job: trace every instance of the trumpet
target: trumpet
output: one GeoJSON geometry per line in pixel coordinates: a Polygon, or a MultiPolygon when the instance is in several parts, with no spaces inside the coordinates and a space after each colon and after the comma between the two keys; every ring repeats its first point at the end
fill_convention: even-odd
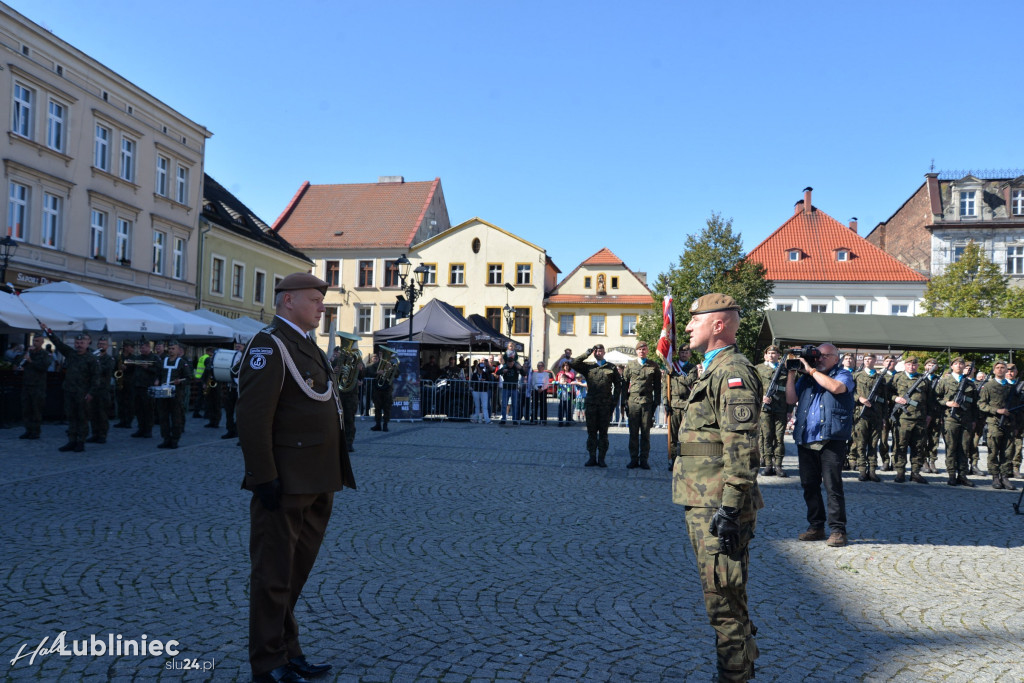
{"type": "Polygon", "coordinates": [[[380,352],[380,358],[377,369],[377,387],[382,388],[391,385],[397,375],[399,368],[399,362],[394,358],[397,352],[385,346],[381,346],[379,350],[380,352]]]}
{"type": "Polygon", "coordinates": [[[155,365],[158,361],[144,360],[127,359],[123,361],[123,365],[129,366],[150,367],[155,365]]]}

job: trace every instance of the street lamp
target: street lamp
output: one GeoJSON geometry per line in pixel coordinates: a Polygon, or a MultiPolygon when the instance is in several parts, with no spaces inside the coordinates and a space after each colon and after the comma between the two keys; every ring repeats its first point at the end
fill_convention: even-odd
{"type": "Polygon", "coordinates": [[[414,309],[416,301],[422,294],[424,281],[429,269],[421,263],[412,271],[416,278],[408,278],[412,263],[404,254],[396,261],[401,281],[401,287],[407,299],[409,307],[409,331],[408,340],[413,341],[413,329],[414,309]]]}
{"type": "Polygon", "coordinates": [[[507,335],[511,338],[512,332],[514,319],[515,315],[515,309],[508,304],[503,307],[504,314],[504,318],[506,323],[507,329],[507,335]]]}
{"type": "Polygon", "coordinates": [[[10,261],[18,247],[17,242],[9,235],[0,240],[0,284],[6,284],[6,272],[10,261]]]}

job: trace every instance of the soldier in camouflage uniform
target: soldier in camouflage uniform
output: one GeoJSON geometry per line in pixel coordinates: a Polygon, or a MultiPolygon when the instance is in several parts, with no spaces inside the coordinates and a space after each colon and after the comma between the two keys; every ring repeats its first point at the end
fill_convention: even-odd
{"type": "Polygon", "coordinates": [[[48,371],[52,358],[50,353],[43,348],[44,335],[38,334],[33,338],[31,348],[27,350],[19,364],[15,366],[15,371],[23,374],[22,397],[22,409],[25,432],[18,438],[23,439],[39,439],[41,434],[41,427],[43,411],[45,405],[48,371]]]}
{"type": "Polygon", "coordinates": [[[935,358],[928,358],[925,363],[924,371],[931,388],[931,393],[929,414],[931,419],[926,430],[925,461],[922,470],[934,474],[938,473],[936,465],[938,453],[938,443],[943,431],[944,408],[937,400],[937,388],[942,376],[941,370],[935,358]]]}
{"type": "Polygon", "coordinates": [[[876,447],[882,431],[887,407],[885,399],[888,390],[884,371],[874,369],[876,357],[870,353],[865,355],[862,369],[854,374],[855,389],[854,394],[855,414],[854,435],[854,450],[860,481],[881,482],[880,477],[876,473],[877,462],[876,447]],[[870,400],[873,389],[875,393],[875,401],[870,400]]]}
{"type": "Polygon", "coordinates": [[[672,486],[673,503],[685,505],[685,520],[696,561],[710,623],[716,634],[718,681],[746,681],[754,676],[754,662],[759,653],[755,637],[757,630],[749,618],[746,589],[749,569],[749,545],[755,533],[757,512],[764,504],[756,482],[760,457],[758,449],[758,424],[763,389],[752,364],[735,348],[735,337],[739,324],[739,307],[730,295],[708,294],[694,301],[686,330],[690,335],[690,348],[705,353],[703,369],[692,386],[679,435],[679,455],[674,466],[672,486]]]}
{"type": "Polygon", "coordinates": [[[899,430],[898,448],[894,453],[895,483],[905,482],[905,469],[907,452],[909,448],[911,469],[910,481],[922,484],[927,484],[921,473],[927,454],[925,450],[926,429],[931,420],[932,406],[931,386],[927,378],[917,373],[918,359],[907,356],[904,361],[904,371],[898,374],[893,381],[894,395],[894,403],[902,407],[898,420],[899,430]]]}
{"type": "Polygon", "coordinates": [[[92,434],[85,442],[105,444],[109,428],[109,415],[112,405],[112,390],[113,374],[116,367],[116,361],[109,351],[109,339],[102,335],[97,341],[97,350],[95,354],[99,369],[99,373],[96,392],[90,404],[90,422],[92,434]]]}
{"type": "Polygon", "coordinates": [[[606,458],[609,442],[607,435],[614,407],[621,396],[622,388],[622,380],[614,364],[604,361],[605,349],[603,344],[597,344],[570,361],[570,367],[586,379],[587,389],[585,400],[585,411],[588,435],[586,447],[589,457],[584,466],[606,467],[606,458]],[[596,362],[592,363],[584,362],[592,353],[596,362]]]}
{"type": "MultiPolygon", "coordinates": [[[[773,396],[763,395],[759,424],[760,441],[759,446],[761,456],[765,463],[764,476],[789,477],[782,466],[785,453],[784,437],[788,414],[788,408],[785,397],[785,391],[787,376],[783,369],[773,396]]],[[[781,352],[778,346],[772,345],[764,350],[764,363],[758,365],[756,371],[766,392],[777,369],[781,364],[781,352]]]]}
{"type": "Polygon", "coordinates": [[[163,441],[156,447],[161,448],[176,449],[184,426],[186,407],[185,396],[193,379],[193,371],[189,363],[183,356],[184,348],[175,339],[167,343],[167,355],[159,369],[162,384],[170,384],[176,388],[173,397],[156,399],[156,412],[163,441]]]}
{"type": "Polygon", "coordinates": [[[696,381],[696,366],[690,362],[691,354],[689,347],[683,346],[678,351],[677,356],[679,362],[675,364],[669,363],[667,372],[668,378],[664,383],[666,394],[664,400],[669,420],[669,430],[671,445],[668,467],[672,471],[679,447],[678,436],[692,384],[696,381]]]}
{"type": "Polygon", "coordinates": [[[135,438],[152,438],[152,432],[155,420],[155,410],[154,401],[149,392],[149,388],[160,383],[160,378],[162,359],[152,352],[150,342],[144,339],[140,342],[140,353],[132,359],[135,361],[134,384],[135,405],[138,422],[138,430],[130,435],[135,438]]]}
{"type": "Polygon", "coordinates": [[[66,373],[63,386],[65,415],[68,421],[68,443],[57,450],[64,452],[83,452],[89,428],[88,415],[88,406],[98,388],[99,366],[96,358],[90,351],[91,336],[86,333],[79,333],[74,340],[74,348],[57,339],[52,330],[44,327],[42,327],[55,347],[65,357],[66,373]]]}
{"type": "Polygon", "coordinates": [[[970,378],[964,373],[965,367],[964,359],[958,356],[950,362],[950,372],[941,378],[936,389],[937,403],[945,409],[944,430],[944,438],[946,446],[946,459],[945,464],[948,477],[948,485],[974,487],[973,483],[968,479],[969,469],[969,460],[967,454],[968,445],[973,437],[973,428],[977,415],[977,390],[970,378]],[[956,402],[962,380],[964,385],[964,395],[961,402],[956,402]]]}
{"type": "Polygon", "coordinates": [[[1013,462],[1008,457],[1008,443],[1014,418],[1007,408],[1014,387],[1005,381],[1006,365],[1004,361],[999,360],[994,363],[992,375],[979,391],[978,410],[987,417],[987,429],[988,469],[993,478],[992,488],[1016,490],[1009,478],[1013,462]]]}
{"type": "Polygon", "coordinates": [[[636,345],[638,360],[628,363],[622,377],[624,391],[627,396],[626,408],[629,432],[629,446],[630,460],[626,468],[649,469],[650,431],[656,410],[661,398],[661,372],[655,363],[647,359],[648,345],[640,340],[636,345]]]}
{"type": "Polygon", "coordinates": [[[1024,396],[1020,395],[1024,385],[1018,384],[1019,380],[1018,371],[1014,364],[1008,364],[1006,378],[1008,383],[1013,385],[1014,390],[1011,395],[1012,397],[1008,406],[1013,413],[1013,426],[1008,441],[1007,458],[1011,463],[1011,471],[1008,478],[1018,478],[1018,473],[1021,465],[1022,451],[1022,422],[1024,418],[1021,410],[1013,410],[1024,403],[1024,396]]]}
{"type": "Polygon", "coordinates": [[[893,442],[892,451],[896,451],[899,447],[898,442],[899,437],[898,424],[890,418],[894,405],[893,400],[895,396],[893,384],[896,376],[895,368],[897,361],[894,355],[887,355],[884,360],[884,372],[886,376],[886,407],[883,413],[884,418],[882,430],[880,434],[877,452],[881,460],[883,471],[892,471],[893,467],[889,444],[890,434],[893,442]]]}

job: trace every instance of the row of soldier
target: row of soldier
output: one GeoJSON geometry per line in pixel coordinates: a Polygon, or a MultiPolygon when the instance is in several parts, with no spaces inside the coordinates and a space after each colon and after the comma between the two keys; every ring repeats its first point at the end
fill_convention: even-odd
{"type": "MultiPolygon", "coordinates": [[[[44,335],[35,335],[29,348],[14,369],[23,376],[22,407],[25,430],[20,439],[40,439],[48,371],[54,356],[42,345],[45,337],[64,358],[63,402],[68,442],[57,449],[62,452],[84,452],[86,443],[106,444],[112,416],[118,420],[114,427],[127,429],[137,422],[134,438],[153,438],[153,427],[159,426],[161,441],[159,448],[176,449],[182,433],[192,385],[202,385],[201,397],[207,414],[208,427],[218,427],[222,404],[227,415],[227,432],[222,438],[235,438],[234,414],[237,386],[234,382],[214,382],[209,353],[200,357],[196,371],[185,357],[185,346],[178,341],[124,340],[118,353],[113,352],[107,336],[99,336],[93,350],[91,333],[84,332],[76,334],[70,346],[43,325],[44,335]]],[[[240,351],[242,346],[236,343],[235,350],[240,351]]]]}

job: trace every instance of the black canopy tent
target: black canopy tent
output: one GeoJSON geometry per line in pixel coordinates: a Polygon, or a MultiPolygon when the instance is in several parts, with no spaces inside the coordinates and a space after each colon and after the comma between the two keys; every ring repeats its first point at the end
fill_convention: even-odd
{"type": "Polygon", "coordinates": [[[525,348],[524,344],[516,341],[504,335],[490,324],[486,318],[477,314],[472,314],[467,318],[468,322],[487,334],[496,339],[495,345],[504,350],[510,340],[514,344],[517,352],[522,352],[525,348]]]}
{"type": "MultiPolygon", "coordinates": [[[[492,337],[469,322],[452,306],[442,301],[434,299],[427,303],[421,310],[416,312],[412,320],[413,331],[412,341],[419,341],[422,347],[427,346],[460,347],[474,349],[484,349],[501,344],[500,340],[492,337]]],[[[373,333],[374,345],[385,344],[391,340],[409,340],[410,319],[401,323],[373,333]]]]}
{"type": "Polygon", "coordinates": [[[841,348],[882,349],[903,349],[1008,352],[1024,347],[1024,319],[988,318],[949,318],[791,312],[787,311],[767,311],[758,338],[758,346],[762,349],[773,343],[780,345],[793,345],[831,343],[841,348]]]}

